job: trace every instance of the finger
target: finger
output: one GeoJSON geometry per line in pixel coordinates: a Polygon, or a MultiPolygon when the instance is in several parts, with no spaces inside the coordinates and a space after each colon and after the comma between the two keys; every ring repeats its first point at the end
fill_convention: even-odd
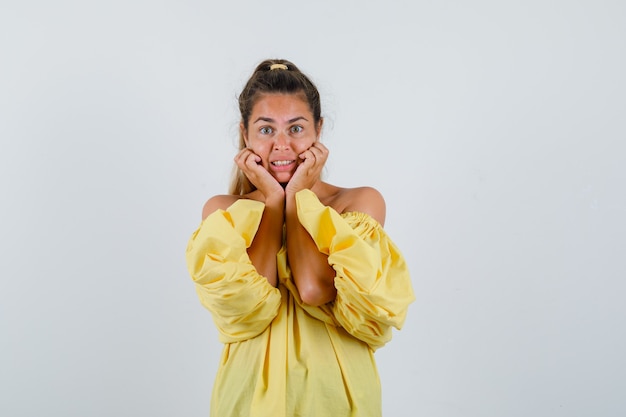
{"type": "Polygon", "coordinates": [[[322,144],[318,142],[316,142],[312,148],[311,150],[316,153],[316,157],[318,158],[322,158],[326,159],[328,155],[329,152],[327,148],[322,144]]]}
{"type": "Polygon", "coordinates": [[[325,161],[325,155],[323,151],[317,148],[310,147],[307,151],[306,151],[301,154],[301,158],[305,160],[310,160],[314,164],[325,161]]]}
{"type": "Polygon", "coordinates": [[[315,155],[309,150],[308,150],[299,155],[299,156],[302,161],[301,164],[308,164],[306,165],[314,164],[316,160],[315,155]]]}
{"type": "Polygon", "coordinates": [[[328,148],[325,145],[318,141],[319,142],[315,142],[312,147],[314,147],[322,151],[323,152],[328,152],[328,148]]]}
{"type": "Polygon", "coordinates": [[[240,168],[242,168],[245,166],[249,167],[253,167],[257,165],[261,160],[261,158],[250,150],[248,149],[244,149],[236,156],[235,161],[240,168]]]}
{"type": "Polygon", "coordinates": [[[244,148],[237,153],[234,159],[235,161],[235,162],[239,163],[245,161],[247,155],[249,154],[250,150],[245,148],[244,148]]]}
{"type": "Polygon", "coordinates": [[[245,163],[248,153],[243,151],[236,156],[234,160],[237,166],[242,169],[245,167],[245,163]]]}
{"type": "Polygon", "coordinates": [[[323,156],[323,152],[322,150],[315,147],[313,147],[308,150],[314,155],[313,156],[317,159],[315,160],[322,158],[323,156]]]}

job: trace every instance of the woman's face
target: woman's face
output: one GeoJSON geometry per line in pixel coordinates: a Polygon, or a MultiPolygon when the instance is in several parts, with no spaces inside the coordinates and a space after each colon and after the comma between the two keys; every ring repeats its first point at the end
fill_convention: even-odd
{"type": "Polygon", "coordinates": [[[321,129],[321,120],[317,127],[308,104],[300,94],[264,94],[254,104],[247,128],[241,126],[246,146],[261,158],[260,164],[274,176],[278,182],[285,183],[289,181],[301,161],[299,155],[312,146],[314,142],[318,140],[321,129]]]}

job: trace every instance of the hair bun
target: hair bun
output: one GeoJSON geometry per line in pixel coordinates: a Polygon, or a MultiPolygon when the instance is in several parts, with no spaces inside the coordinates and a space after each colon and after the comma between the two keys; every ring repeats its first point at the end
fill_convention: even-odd
{"type": "Polygon", "coordinates": [[[284,64],[278,63],[276,63],[269,66],[269,68],[270,72],[272,70],[282,69],[280,70],[288,70],[288,66],[284,64]]]}

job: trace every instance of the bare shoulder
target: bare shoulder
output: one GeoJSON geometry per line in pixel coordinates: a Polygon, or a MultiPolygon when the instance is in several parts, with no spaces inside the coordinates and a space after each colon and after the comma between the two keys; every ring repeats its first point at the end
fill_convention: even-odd
{"type": "Polygon", "coordinates": [[[203,221],[208,215],[218,210],[225,210],[242,197],[241,196],[235,195],[217,195],[212,197],[207,200],[203,207],[202,213],[202,217],[203,221]]]}
{"type": "Polygon", "coordinates": [[[345,201],[345,208],[341,211],[346,212],[353,211],[365,213],[369,215],[379,222],[382,226],[384,224],[386,213],[386,206],[384,198],[378,190],[372,187],[358,187],[356,188],[347,188],[342,190],[342,200],[345,201]]]}

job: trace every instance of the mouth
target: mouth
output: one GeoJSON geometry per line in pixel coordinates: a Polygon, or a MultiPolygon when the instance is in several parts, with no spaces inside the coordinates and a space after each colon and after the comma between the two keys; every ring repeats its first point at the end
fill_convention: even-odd
{"type": "Polygon", "coordinates": [[[272,165],[276,167],[283,167],[288,166],[296,162],[294,161],[296,160],[282,160],[278,161],[272,161],[271,164],[272,165]]]}
{"type": "Polygon", "coordinates": [[[269,169],[277,179],[282,180],[286,180],[292,175],[296,168],[298,163],[297,159],[278,159],[269,162],[269,169]]]}

